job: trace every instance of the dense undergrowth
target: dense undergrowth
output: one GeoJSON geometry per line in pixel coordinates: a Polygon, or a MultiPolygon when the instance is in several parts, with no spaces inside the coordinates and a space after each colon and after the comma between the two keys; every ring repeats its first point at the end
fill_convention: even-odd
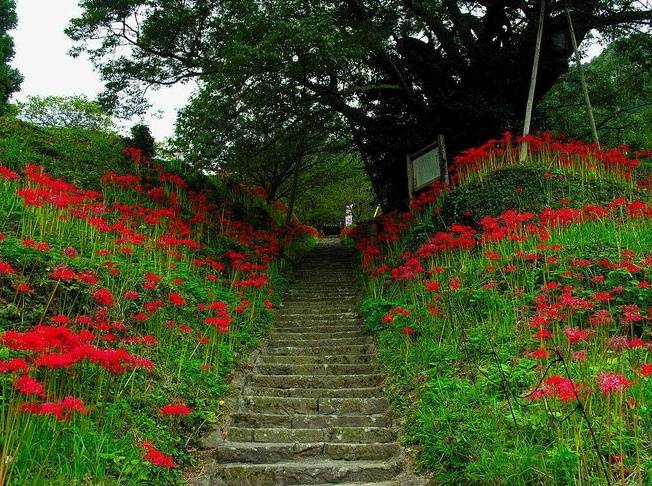
{"type": "Polygon", "coordinates": [[[388,392],[403,418],[405,442],[418,448],[418,467],[431,472],[441,484],[649,484],[652,480],[652,417],[652,367],[650,325],[652,314],[652,207],[649,196],[649,169],[642,153],[637,160],[623,148],[609,150],[543,137],[530,137],[527,164],[518,163],[518,148],[510,140],[492,141],[457,158],[453,189],[434,187],[416,200],[410,213],[383,216],[376,242],[354,230],[348,236],[356,240],[365,267],[367,295],[362,307],[369,327],[378,336],[381,359],[389,374],[388,392]]]}
{"type": "Polygon", "coordinates": [[[144,158],[137,149],[124,148],[119,138],[106,134],[64,129],[38,129],[15,121],[0,121],[0,381],[2,390],[0,484],[169,484],[182,482],[182,469],[192,466],[192,450],[204,430],[218,420],[228,384],[228,374],[239,357],[256,345],[270,323],[270,312],[284,284],[282,270],[291,255],[312,243],[314,235],[309,228],[280,226],[285,216],[250,190],[240,188],[223,177],[183,176],[168,162],[164,166],[144,158]]]}

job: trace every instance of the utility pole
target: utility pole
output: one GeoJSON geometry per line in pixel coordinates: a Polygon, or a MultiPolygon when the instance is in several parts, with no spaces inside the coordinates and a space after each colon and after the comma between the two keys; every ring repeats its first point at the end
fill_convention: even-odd
{"type": "MultiPolygon", "coordinates": [[[[539,62],[545,15],[545,0],[540,0],[540,11],[538,28],[535,48],[530,87],[526,108],[523,132],[524,137],[530,133],[531,120],[532,116],[537,79],[539,62]]],[[[527,156],[528,146],[527,142],[523,141],[520,150],[520,162],[524,162],[527,156]]]]}
{"type": "Polygon", "coordinates": [[[587,83],[581,61],[581,58],[571,16],[567,3],[565,1],[565,11],[567,18],[571,40],[574,51],[575,59],[584,96],[586,107],[590,122],[594,142],[600,147],[600,143],[591,102],[587,83]]]}

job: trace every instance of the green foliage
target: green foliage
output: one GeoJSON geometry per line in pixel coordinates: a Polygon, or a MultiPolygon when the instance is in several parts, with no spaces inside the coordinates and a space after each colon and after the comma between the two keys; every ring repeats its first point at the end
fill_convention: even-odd
{"type": "Polygon", "coordinates": [[[155,154],[155,140],[148,126],[141,123],[134,125],[131,129],[131,135],[126,141],[129,146],[141,149],[146,157],[153,157],[155,154]]]}
{"type": "Polygon", "coordinates": [[[27,162],[43,165],[50,174],[89,188],[99,188],[100,176],[108,171],[125,172],[129,167],[122,152],[124,147],[122,140],[116,135],[71,128],[42,128],[16,120],[0,118],[0,159],[4,165],[14,170],[22,170],[27,162]]]}
{"type": "Polygon", "coordinates": [[[7,32],[16,26],[17,20],[14,0],[0,0],[0,115],[4,114],[7,103],[11,95],[19,90],[23,79],[22,75],[14,68],[9,65],[15,54],[13,40],[7,32]]]}
{"type": "Polygon", "coordinates": [[[113,132],[115,128],[110,115],[96,102],[90,100],[84,96],[30,96],[27,101],[17,103],[17,117],[22,120],[43,127],[72,128],[106,132],[113,132]]]}
{"type": "MultiPolygon", "coordinates": [[[[291,130],[298,123],[314,121],[316,131],[328,139],[342,139],[340,131],[356,144],[365,161],[378,198],[387,207],[406,203],[405,154],[426,146],[444,129],[452,153],[481,142],[519,124],[529,84],[533,49],[532,34],[537,22],[531,1],[521,0],[507,2],[451,1],[360,0],[345,2],[314,1],[307,4],[294,0],[207,2],[203,0],[177,1],[134,0],[117,2],[82,0],[80,17],[73,19],[67,32],[77,44],[77,52],[87,51],[107,83],[106,102],[143,111],[143,93],[152,86],[174,84],[198,78],[200,87],[192,108],[201,124],[187,123],[184,128],[205,146],[221,147],[221,133],[263,142],[269,132],[291,130]]],[[[625,0],[568,1],[572,14],[581,19],[580,41],[594,28],[618,38],[627,27],[645,25],[652,15],[641,2],[625,0]]],[[[563,16],[564,3],[552,1],[546,12],[539,87],[548,88],[566,71],[572,50],[563,16]]]]}
{"type": "MultiPolygon", "coordinates": [[[[636,149],[652,147],[652,34],[640,32],[614,42],[597,57],[583,66],[595,114],[596,122],[601,143],[607,146],[614,146],[625,143],[636,149]]],[[[542,101],[538,109],[541,122],[547,129],[562,132],[568,137],[585,140],[591,140],[591,130],[576,66],[560,79],[542,101]]]]}
{"type": "Polygon", "coordinates": [[[415,249],[424,241],[437,231],[441,231],[455,223],[476,224],[482,216],[498,216],[509,210],[537,213],[547,207],[559,208],[570,203],[574,206],[580,206],[586,204],[604,204],[624,194],[632,194],[631,186],[612,178],[594,178],[556,171],[550,171],[541,167],[524,165],[500,169],[493,172],[483,179],[457,187],[442,197],[438,211],[419,219],[410,229],[405,239],[408,248],[415,249]]]}
{"type": "Polygon", "coordinates": [[[367,221],[372,218],[375,207],[375,200],[370,182],[361,165],[360,161],[355,156],[347,156],[339,158],[335,158],[330,161],[315,165],[312,169],[308,170],[300,180],[300,186],[295,213],[301,222],[317,227],[329,224],[343,224],[347,205],[351,206],[354,222],[367,221]]]}
{"type": "Polygon", "coordinates": [[[590,179],[557,171],[553,172],[538,167],[518,166],[495,171],[481,181],[470,183],[454,189],[443,197],[441,217],[446,225],[470,219],[475,220],[485,215],[497,216],[508,210],[515,210],[521,212],[537,212],[546,207],[561,207],[560,201],[565,199],[576,207],[587,203],[598,204],[608,203],[614,198],[631,192],[630,186],[612,179],[590,179]]]}
{"type": "MultiPolygon", "coordinates": [[[[637,375],[641,363],[650,361],[647,349],[623,351],[607,350],[603,332],[618,336],[629,333],[619,321],[606,329],[591,328],[591,338],[599,342],[570,344],[564,326],[589,329],[586,319],[591,311],[572,312],[563,323],[548,323],[543,327],[555,333],[554,342],[533,339],[532,318],[551,296],[542,291],[543,284],[552,281],[578,288],[573,294],[590,303],[597,289],[614,289],[614,296],[608,307],[616,309],[634,301],[642,310],[652,304],[647,282],[652,276],[646,264],[639,270],[603,267],[602,261],[623,262],[625,249],[642,259],[649,254],[652,224],[648,218],[607,218],[550,229],[550,240],[527,239],[482,244],[478,249],[442,251],[420,261],[430,272],[412,280],[396,281],[384,275],[367,279],[367,295],[361,307],[368,329],[378,337],[379,356],[388,378],[384,386],[401,421],[404,443],[417,451],[417,466],[441,484],[549,484],[616,483],[631,473],[631,482],[649,484],[648,454],[650,381],[637,375]],[[587,428],[587,422],[569,402],[532,400],[530,394],[545,376],[566,376],[566,365],[572,378],[589,389],[582,397],[610,477],[608,481],[587,428]],[[596,390],[596,374],[605,368],[625,375],[633,381],[627,395],[617,395],[621,404],[628,397],[630,405],[609,416],[618,401],[596,390]],[[538,346],[558,350],[568,358],[564,367],[552,359],[536,362],[528,353],[538,346]],[[408,315],[395,314],[389,322],[382,318],[398,306],[409,311],[408,315]],[[586,363],[569,356],[578,349],[587,351],[586,363]],[[424,281],[437,281],[440,291],[427,291],[424,281]],[[609,462],[619,455],[625,457],[626,468],[609,462]],[[459,278],[459,289],[448,288],[452,278],[459,278]],[[557,244],[560,252],[548,253],[542,249],[557,244]],[[604,277],[604,284],[590,284],[597,275],[604,277]],[[487,256],[490,251],[499,256],[498,261],[487,256]],[[408,325],[411,330],[409,337],[403,332],[408,325]],[[583,258],[591,264],[576,263],[583,258]]],[[[434,209],[413,215],[413,225],[398,242],[386,245],[382,263],[394,266],[405,262],[404,249],[415,250],[421,242],[459,219],[473,225],[486,214],[498,215],[510,209],[535,212],[545,207],[561,207],[560,199],[570,199],[570,207],[607,203],[616,197],[644,197],[630,186],[607,175],[599,179],[568,170],[551,172],[531,165],[499,169],[453,190],[434,209]]],[[[647,332],[641,329],[634,332],[647,340],[647,332]]]]}

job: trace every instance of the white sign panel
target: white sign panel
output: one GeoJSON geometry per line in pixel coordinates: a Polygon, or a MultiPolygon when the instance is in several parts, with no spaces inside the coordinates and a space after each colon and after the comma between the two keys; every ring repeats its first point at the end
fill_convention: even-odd
{"type": "Polygon", "coordinates": [[[435,148],[424,154],[416,158],[412,162],[413,166],[414,190],[417,191],[427,186],[441,176],[441,166],[440,151],[439,147],[435,147],[435,148]]]}

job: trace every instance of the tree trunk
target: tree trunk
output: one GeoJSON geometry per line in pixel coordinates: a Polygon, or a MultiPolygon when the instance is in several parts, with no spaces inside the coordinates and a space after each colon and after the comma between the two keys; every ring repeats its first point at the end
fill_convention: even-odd
{"type": "Polygon", "coordinates": [[[288,225],[291,223],[295,204],[298,186],[298,181],[300,173],[302,170],[302,165],[301,161],[296,163],[294,173],[290,197],[288,205],[285,224],[288,225]]]}

